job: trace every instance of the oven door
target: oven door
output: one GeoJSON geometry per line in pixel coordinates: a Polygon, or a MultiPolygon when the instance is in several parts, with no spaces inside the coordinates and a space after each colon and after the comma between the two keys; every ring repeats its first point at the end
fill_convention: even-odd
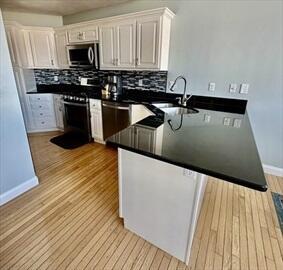
{"type": "Polygon", "coordinates": [[[92,67],[96,69],[98,69],[99,68],[98,63],[98,44],[83,44],[81,45],[73,45],[67,46],[68,54],[68,58],[69,66],[72,67],[92,67]]]}
{"type": "Polygon", "coordinates": [[[89,139],[90,141],[91,139],[90,126],[90,121],[89,108],[88,103],[84,104],[65,101],[64,102],[64,131],[67,132],[72,131],[86,135],[89,139]]]}

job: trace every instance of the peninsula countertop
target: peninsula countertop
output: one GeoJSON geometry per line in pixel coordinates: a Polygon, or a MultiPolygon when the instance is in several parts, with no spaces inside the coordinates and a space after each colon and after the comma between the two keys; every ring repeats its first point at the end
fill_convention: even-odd
{"type": "Polygon", "coordinates": [[[172,115],[164,114],[163,120],[160,116],[150,116],[132,125],[107,139],[108,143],[130,151],[163,161],[175,165],[224,180],[260,191],[267,191],[267,185],[266,181],[247,112],[241,113],[233,113],[209,109],[197,109],[199,113],[193,113],[178,115],[172,115]],[[155,146],[150,149],[142,144],[135,142],[139,141],[140,128],[151,129],[154,137],[162,138],[154,141],[155,146]]]}

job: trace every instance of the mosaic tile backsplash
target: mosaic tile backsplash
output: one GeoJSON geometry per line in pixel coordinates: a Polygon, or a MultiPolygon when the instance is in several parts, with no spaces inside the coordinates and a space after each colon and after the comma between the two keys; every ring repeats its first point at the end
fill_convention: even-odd
{"type": "Polygon", "coordinates": [[[133,89],[138,90],[148,90],[164,92],[166,91],[167,79],[167,71],[116,71],[88,70],[82,69],[76,68],[78,69],[64,69],[60,70],[54,69],[36,69],[34,70],[36,82],[38,84],[58,84],[62,83],[67,84],[80,84],[79,77],[83,77],[87,78],[98,79],[102,82],[106,80],[108,75],[120,75],[122,79],[122,84],[123,88],[129,90],[133,89]],[[54,76],[58,76],[58,81],[54,81],[54,76]],[[139,86],[139,80],[142,79],[142,86],[139,86]]]}

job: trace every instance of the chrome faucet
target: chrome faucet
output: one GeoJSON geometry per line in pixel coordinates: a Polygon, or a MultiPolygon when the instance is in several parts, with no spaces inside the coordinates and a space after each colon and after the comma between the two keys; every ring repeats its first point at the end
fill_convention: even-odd
{"type": "Polygon", "coordinates": [[[183,76],[178,76],[175,80],[170,88],[170,91],[174,92],[174,89],[173,89],[179,79],[183,79],[184,83],[184,89],[182,98],[179,97],[176,99],[180,100],[178,102],[180,105],[187,106],[187,102],[192,96],[191,94],[187,99],[186,95],[186,91],[187,81],[185,77],[183,76]]]}

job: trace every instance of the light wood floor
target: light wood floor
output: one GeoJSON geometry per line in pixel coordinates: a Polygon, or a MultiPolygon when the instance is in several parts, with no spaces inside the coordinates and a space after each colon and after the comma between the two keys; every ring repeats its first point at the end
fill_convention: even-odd
{"type": "Polygon", "coordinates": [[[283,242],[270,191],[283,192],[283,179],[268,175],[269,191],[265,193],[258,192],[211,178],[208,183],[193,245],[193,249],[189,267],[130,232],[124,229],[121,221],[118,217],[117,164],[117,152],[100,144],[90,144],[71,151],[61,149],[49,143],[51,134],[30,135],[30,142],[37,174],[40,180],[39,186],[0,208],[0,252],[0,269],[149,269],[240,269],[245,270],[268,269],[283,269],[283,242]]]}

